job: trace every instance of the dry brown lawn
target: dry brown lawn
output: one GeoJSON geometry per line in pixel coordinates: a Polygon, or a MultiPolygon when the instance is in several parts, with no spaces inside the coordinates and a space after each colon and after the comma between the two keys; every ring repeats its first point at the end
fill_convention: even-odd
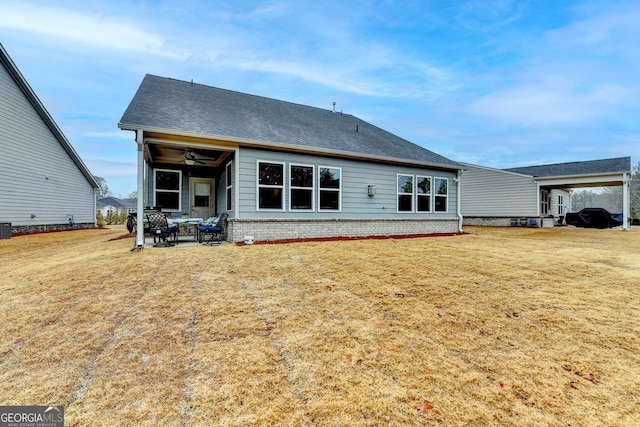
{"type": "Polygon", "coordinates": [[[153,248],[130,253],[134,239],[109,240],[127,233],[122,230],[90,230],[15,237],[0,242],[0,405],[64,405],[66,425],[133,425],[204,426],[217,425],[384,426],[389,425],[506,426],[640,426],[640,227],[626,233],[618,230],[483,228],[466,228],[470,234],[452,237],[300,243],[277,245],[153,248]]]}

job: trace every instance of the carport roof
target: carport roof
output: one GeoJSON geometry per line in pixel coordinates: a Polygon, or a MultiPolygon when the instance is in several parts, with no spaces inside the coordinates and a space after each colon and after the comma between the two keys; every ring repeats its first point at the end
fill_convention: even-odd
{"type": "Polygon", "coordinates": [[[629,172],[631,171],[631,157],[620,157],[607,159],[562,163],[503,169],[507,171],[542,178],[549,177],[574,176],[596,175],[629,172]]]}

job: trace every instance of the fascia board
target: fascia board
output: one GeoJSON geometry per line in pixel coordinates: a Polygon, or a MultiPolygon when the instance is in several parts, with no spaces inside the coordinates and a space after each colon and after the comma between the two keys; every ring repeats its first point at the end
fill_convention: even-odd
{"type": "Polygon", "coordinates": [[[548,177],[539,177],[535,178],[536,182],[545,185],[579,184],[591,184],[615,182],[620,182],[622,185],[626,172],[621,172],[619,173],[607,173],[595,174],[571,175],[548,177]]]}
{"type": "Polygon", "coordinates": [[[515,176],[531,178],[533,179],[535,177],[532,175],[525,174],[509,171],[505,171],[507,170],[493,168],[479,165],[462,162],[458,162],[460,165],[468,167],[472,167],[489,171],[501,173],[515,176]]]}
{"type": "Polygon", "coordinates": [[[315,149],[311,147],[289,144],[241,138],[215,134],[205,134],[193,132],[177,131],[173,129],[140,126],[131,124],[119,123],[118,127],[123,130],[128,130],[132,131],[141,130],[145,132],[204,139],[211,139],[236,143],[244,146],[268,149],[274,149],[294,152],[341,157],[359,160],[366,160],[379,162],[417,166],[444,170],[457,171],[463,168],[454,166],[435,163],[421,162],[409,159],[405,159],[373,155],[366,155],[338,150],[324,149],[315,149]]]}

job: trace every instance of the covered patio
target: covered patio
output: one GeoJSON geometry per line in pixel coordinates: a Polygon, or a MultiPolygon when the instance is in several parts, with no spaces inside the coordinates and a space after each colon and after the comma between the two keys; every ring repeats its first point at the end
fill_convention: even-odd
{"type": "Polygon", "coordinates": [[[144,225],[149,211],[158,211],[166,214],[170,223],[179,228],[176,237],[178,245],[189,245],[200,244],[202,239],[198,231],[198,226],[227,208],[225,200],[229,197],[234,198],[233,192],[227,195],[227,190],[236,186],[227,185],[236,174],[232,170],[232,160],[236,157],[237,147],[225,142],[193,137],[178,137],[165,130],[160,131],[136,129],[138,181],[137,185],[139,197],[137,207],[136,246],[141,247],[154,245],[154,238],[144,231],[144,225]]]}

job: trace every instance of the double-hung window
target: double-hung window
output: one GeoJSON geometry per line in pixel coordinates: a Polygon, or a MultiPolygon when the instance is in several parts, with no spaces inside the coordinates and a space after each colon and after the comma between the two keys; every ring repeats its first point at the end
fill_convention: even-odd
{"type": "Polygon", "coordinates": [[[541,199],[540,201],[541,205],[540,210],[541,215],[548,215],[549,213],[550,199],[550,194],[548,190],[541,190],[541,199]]]}
{"type": "Polygon", "coordinates": [[[258,210],[284,210],[284,163],[274,162],[267,162],[259,161],[258,164],[258,210]]]}
{"type": "Polygon", "coordinates": [[[397,174],[397,212],[413,212],[414,179],[414,175],[407,175],[397,174]]]}
{"type": "Polygon", "coordinates": [[[564,197],[561,195],[559,195],[558,198],[558,215],[562,216],[563,214],[564,216],[564,197]]]}
{"type": "Polygon", "coordinates": [[[165,211],[173,212],[177,212],[181,211],[181,197],[182,175],[181,171],[177,170],[172,170],[154,169],[154,206],[160,208],[165,211]]]}
{"type": "Polygon", "coordinates": [[[291,210],[297,210],[312,211],[314,208],[314,167],[312,166],[290,164],[290,169],[289,208],[291,210]]]}
{"type": "Polygon", "coordinates": [[[448,178],[442,178],[434,177],[434,212],[448,212],[448,178]]]}
{"type": "Polygon", "coordinates": [[[334,167],[325,167],[321,166],[318,168],[319,182],[319,211],[341,211],[341,181],[342,169],[334,167]]]}
{"type": "Polygon", "coordinates": [[[419,212],[431,212],[432,179],[431,177],[421,176],[416,176],[417,210],[419,212]]]}

